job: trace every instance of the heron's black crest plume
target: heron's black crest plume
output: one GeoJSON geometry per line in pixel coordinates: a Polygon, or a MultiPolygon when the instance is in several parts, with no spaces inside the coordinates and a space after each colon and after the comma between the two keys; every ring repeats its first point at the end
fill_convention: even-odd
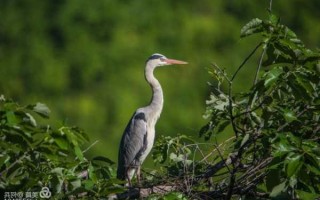
{"type": "Polygon", "coordinates": [[[147,62],[150,60],[162,58],[166,58],[164,57],[166,56],[156,53],[152,55],[147,59],[146,63],[147,62]]]}

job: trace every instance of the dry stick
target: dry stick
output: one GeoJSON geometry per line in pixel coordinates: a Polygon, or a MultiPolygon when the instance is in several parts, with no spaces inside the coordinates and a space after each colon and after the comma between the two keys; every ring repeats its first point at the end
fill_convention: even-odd
{"type": "Polygon", "coordinates": [[[224,145],[228,142],[230,142],[228,141],[235,138],[235,136],[234,136],[230,138],[225,141],[217,146],[217,147],[213,145],[215,148],[216,149],[214,149],[199,162],[202,162],[212,155],[213,153],[217,151],[218,148],[219,150],[220,146],[224,145]]]}
{"type": "Polygon", "coordinates": [[[261,174],[257,176],[249,183],[247,183],[245,189],[241,189],[241,193],[245,193],[249,191],[252,187],[256,186],[258,182],[266,176],[266,173],[261,173],[261,174]]]}
{"type": "Polygon", "coordinates": [[[209,164],[208,159],[207,161],[208,156],[206,154],[205,156],[203,152],[199,147],[198,145],[197,148],[200,153],[202,157],[202,158],[200,162],[205,162],[205,164],[209,164]]]}
{"type": "Polygon", "coordinates": [[[152,194],[156,193],[157,194],[165,194],[172,191],[176,190],[176,186],[170,185],[157,185],[159,186],[154,186],[143,188],[132,188],[130,189],[126,192],[119,194],[113,194],[108,196],[108,199],[130,199],[145,198],[152,194]]]}
{"type": "Polygon", "coordinates": [[[239,163],[241,163],[242,155],[242,151],[249,145],[256,142],[256,140],[262,135],[258,133],[259,134],[254,135],[254,136],[251,141],[249,140],[244,143],[239,149],[237,152],[238,153],[233,155],[235,155],[233,159],[231,156],[232,162],[232,163],[234,167],[231,174],[228,190],[227,194],[225,198],[226,199],[228,200],[231,199],[233,194],[235,182],[236,182],[236,178],[235,175],[237,171],[239,166],[240,166],[239,163]]]}
{"type": "MultiPolygon", "coordinates": [[[[164,194],[169,192],[178,190],[181,186],[179,188],[179,184],[180,186],[182,180],[182,185],[185,180],[185,176],[183,179],[179,181],[180,180],[176,181],[176,184],[168,184],[168,182],[157,185],[153,185],[148,187],[142,188],[134,188],[130,190],[127,192],[121,194],[110,196],[109,195],[110,199],[118,199],[137,198],[143,198],[148,196],[151,194],[155,193],[160,194],[164,194]]],[[[207,172],[196,177],[192,177],[188,182],[192,184],[197,183],[199,180],[208,178],[213,176],[216,172],[230,164],[232,164],[238,160],[235,155],[231,155],[228,159],[224,160],[224,159],[217,163],[209,169],[208,170],[207,172]]],[[[216,196],[224,196],[224,194],[218,191],[214,191],[211,195],[216,196]]],[[[242,146],[248,146],[249,142],[248,142],[242,146]]],[[[219,152],[218,148],[217,151],[219,152]]]]}
{"type": "Polygon", "coordinates": [[[272,160],[273,158],[271,157],[269,157],[267,158],[260,163],[259,165],[251,167],[251,168],[247,170],[244,174],[240,176],[238,180],[240,181],[237,183],[242,184],[240,183],[248,179],[253,176],[254,176],[258,173],[260,169],[262,169],[268,165],[272,160]]]}

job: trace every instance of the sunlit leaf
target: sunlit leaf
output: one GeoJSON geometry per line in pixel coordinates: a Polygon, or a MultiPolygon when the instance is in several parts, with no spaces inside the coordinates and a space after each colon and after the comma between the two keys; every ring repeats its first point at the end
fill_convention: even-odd
{"type": "Polygon", "coordinates": [[[50,118],[49,117],[51,111],[50,110],[45,104],[41,103],[38,102],[35,106],[32,107],[33,111],[40,115],[41,116],[46,118],[50,118]]]}
{"type": "Polygon", "coordinates": [[[240,36],[243,37],[249,36],[255,33],[258,33],[262,31],[263,30],[262,27],[262,20],[261,20],[257,18],[256,18],[254,19],[253,19],[249,22],[241,29],[240,36]]]}
{"type": "Polygon", "coordinates": [[[241,147],[247,142],[250,137],[250,134],[247,133],[243,138],[241,142],[240,148],[241,147]]]}
{"type": "Polygon", "coordinates": [[[80,179],[76,179],[70,182],[70,184],[71,184],[73,188],[72,187],[73,190],[80,187],[81,185],[81,180],[80,179]]]}
{"type": "Polygon", "coordinates": [[[284,110],[283,114],[285,119],[287,122],[291,122],[295,120],[297,120],[297,118],[295,114],[292,110],[284,110]]]}
{"type": "Polygon", "coordinates": [[[270,197],[276,197],[281,194],[281,191],[282,193],[285,189],[286,187],[286,183],[285,181],[281,183],[273,188],[270,194],[270,197]]]}
{"type": "Polygon", "coordinates": [[[25,113],[28,118],[26,121],[28,121],[32,126],[36,127],[37,125],[35,118],[29,113],[25,113]]]}
{"type": "Polygon", "coordinates": [[[284,71],[280,68],[273,68],[273,69],[266,73],[266,76],[264,84],[265,87],[268,87],[275,82],[282,73],[284,71]]]}

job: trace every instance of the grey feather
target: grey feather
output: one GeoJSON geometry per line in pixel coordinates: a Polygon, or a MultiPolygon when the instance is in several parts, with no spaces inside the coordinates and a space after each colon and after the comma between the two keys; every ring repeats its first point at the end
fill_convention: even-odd
{"type": "Polygon", "coordinates": [[[124,132],[123,136],[121,140],[119,151],[117,177],[119,179],[125,180],[127,171],[130,168],[136,168],[141,165],[141,160],[139,159],[146,148],[147,144],[146,135],[147,137],[147,126],[145,114],[140,112],[141,113],[135,113],[129,122],[124,132]]]}

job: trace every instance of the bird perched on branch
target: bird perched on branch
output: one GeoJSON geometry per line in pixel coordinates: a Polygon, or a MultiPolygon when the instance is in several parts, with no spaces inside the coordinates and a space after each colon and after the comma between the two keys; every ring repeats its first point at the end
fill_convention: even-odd
{"type": "Polygon", "coordinates": [[[162,111],[163,105],[163,92],[159,81],[155,78],[153,73],[155,68],[162,66],[177,64],[188,64],[186,62],[167,58],[163,55],[156,53],[149,57],[146,62],[145,73],[145,78],[151,87],[153,93],[151,101],[148,106],[137,109],[130,120],[123,134],[119,148],[118,161],[117,178],[123,180],[127,180],[129,185],[132,186],[131,181],[134,175],[136,174],[138,183],[140,183],[140,169],[141,165],[147,156],[150,152],[153,146],[155,135],[155,125],[162,111]]]}

